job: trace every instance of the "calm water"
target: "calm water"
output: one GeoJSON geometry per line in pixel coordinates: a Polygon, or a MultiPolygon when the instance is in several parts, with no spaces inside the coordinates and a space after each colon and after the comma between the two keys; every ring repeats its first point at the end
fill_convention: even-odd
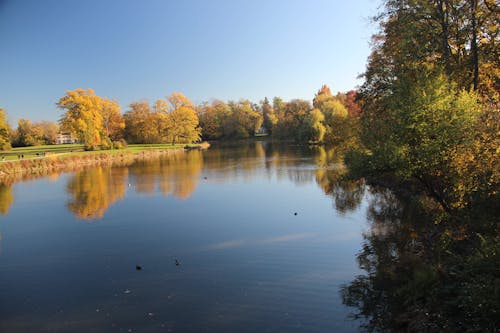
{"type": "Polygon", "coordinates": [[[367,210],[372,194],[360,183],[338,183],[338,156],[333,152],[259,142],[240,147],[214,147],[206,151],[193,151],[171,157],[112,168],[100,167],[0,186],[0,332],[355,332],[360,324],[347,318],[352,309],[342,304],[341,288],[361,273],[355,258],[363,244],[363,234],[368,227],[367,210]]]}

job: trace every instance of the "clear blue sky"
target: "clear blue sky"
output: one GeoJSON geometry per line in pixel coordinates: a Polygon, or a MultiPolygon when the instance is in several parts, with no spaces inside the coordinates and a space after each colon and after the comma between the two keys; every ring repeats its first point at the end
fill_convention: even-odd
{"type": "Polygon", "coordinates": [[[119,100],[123,113],[130,102],[145,99],[152,101],[179,90],[196,103],[216,98],[226,100],[245,98],[257,102],[265,97],[279,96],[286,100],[294,98],[311,99],[322,84],[328,84],[334,92],[351,90],[361,83],[356,77],[364,71],[369,49],[370,36],[376,28],[367,19],[377,13],[378,0],[182,0],[89,0],[85,1],[35,0],[0,0],[0,104],[7,112],[11,125],[15,127],[19,118],[27,118],[33,120],[57,120],[62,112],[55,107],[55,102],[69,90],[80,88],[93,88],[98,95],[119,100]]]}

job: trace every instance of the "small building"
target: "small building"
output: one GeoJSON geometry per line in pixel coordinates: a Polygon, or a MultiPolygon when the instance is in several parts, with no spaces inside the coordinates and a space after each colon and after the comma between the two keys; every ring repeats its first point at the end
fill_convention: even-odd
{"type": "Polygon", "coordinates": [[[56,144],[72,144],[79,143],[79,140],[72,135],[71,133],[58,133],[56,136],[56,144]]]}

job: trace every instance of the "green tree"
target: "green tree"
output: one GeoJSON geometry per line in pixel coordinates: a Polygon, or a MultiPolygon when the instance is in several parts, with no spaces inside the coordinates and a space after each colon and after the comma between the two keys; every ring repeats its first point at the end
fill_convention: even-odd
{"type": "Polygon", "coordinates": [[[308,141],[312,143],[322,143],[325,135],[326,129],[323,123],[324,119],[324,115],[322,113],[319,109],[313,109],[309,115],[307,123],[310,132],[308,141]]]}

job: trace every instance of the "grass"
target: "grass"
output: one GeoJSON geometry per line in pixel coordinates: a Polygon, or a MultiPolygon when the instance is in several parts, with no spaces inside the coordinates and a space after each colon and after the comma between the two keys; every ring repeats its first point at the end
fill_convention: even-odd
{"type": "Polygon", "coordinates": [[[130,144],[127,148],[119,149],[92,151],[84,151],[84,146],[80,144],[66,144],[62,145],[49,145],[25,147],[13,148],[11,151],[1,152],[0,156],[3,156],[5,161],[19,161],[21,156],[23,160],[38,158],[44,155],[63,155],[67,156],[68,154],[75,155],[82,155],[106,153],[107,154],[114,154],[122,152],[126,152],[139,153],[143,151],[156,150],[176,149],[183,148],[185,144],[130,144]]]}
{"type": "MultiPolygon", "coordinates": [[[[68,171],[73,171],[86,167],[100,164],[115,165],[120,165],[124,163],[130,163],[137,159],[148,159],[171,154],[182,153],[186,145],[184,144],[131,144],[127,148],[121,149],[90,151],[84,151],[83,145],[73,144],[69,145],[57,145],[15,148],[8,152],[0,153],[0,155],[5,157],[4,161],[0,163],[0,181],[6,182],[22,179],[28,179],[53,172],[68,171]]],[[[209,143],[202,143],[200,144],[191,144],[189,147],[208,148],[209,143]]]]}
{"type": "Polygon", "coordinates": [[[66,144],[64,145],[48,145],[38,146],[24,147],[14,148],[10,151],[2,152],[1,151],[0,156],[4,156],[6,161],[19,160],[20,155],[25,159],[36,158],[45,153],[46,155],[63,154],[74,152],[83,152],[83,145],[79,144],[66,144]]]}

